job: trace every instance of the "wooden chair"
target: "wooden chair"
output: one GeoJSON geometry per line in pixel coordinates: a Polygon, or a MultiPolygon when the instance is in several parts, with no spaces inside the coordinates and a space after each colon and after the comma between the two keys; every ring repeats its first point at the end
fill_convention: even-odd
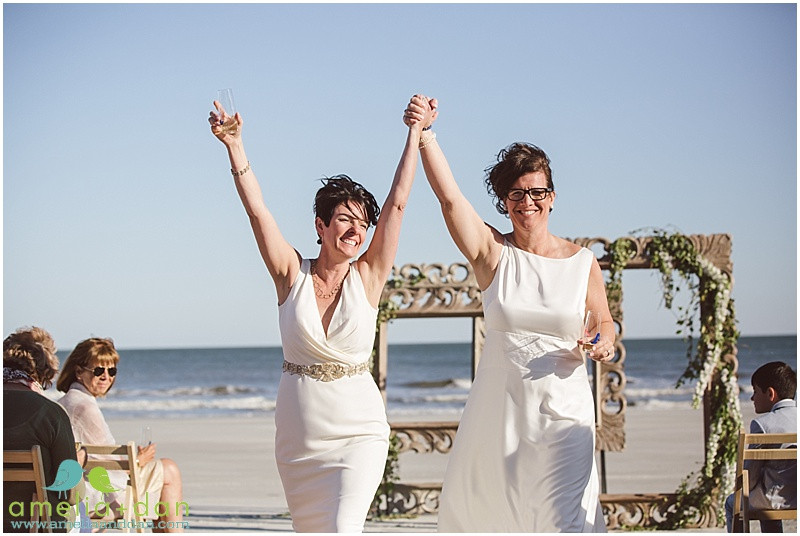
{"type": "MultiPolygon", "coordinates": [[[[48,500],[47,493],[45,489],[46,485],[40,446],[35,444],[30,450],[3,450],[3,482],[32,482],[34,486],[34,491],[32,495],[32,501],[42,503],[48,500]],[[6,468],[6,464],[30,465],[30,468],[6,468]]],[[[52,532],[50,525],[50,514],[46,508],[40,508],[45,532],[52,532]]],[[[36,524],[40,521],[39,514],[36,509],[32,509],[33,516],[31,520],[33,524],[29,532],[37,532],[36,524]]]]}
{"type": "MultiPolygon", "coordinates": [[[[130,441],[125,445],[95,445],[81,444],[88,457],[84,468],[86,472],[97,467],[102,467],[108,470],[122,470],[128,474],[128,484],[133,501],[138,501],[139,491],[137,456],[137,450],[134,442],[130,441]],[[99,459],[92,457],[99,455],[103,456],[114,455],[120,459],[99,459]]],[[[127,522],[135,520],[136,524],[136,532],[144,532],[144,522],[138,513],[138,509],[134,507],[132,512],[127,508],[123,515],[123,520],[127,522]]],[[[101,517],[89,516],[94,520],[109,520],[109,517],[101,517]]],[[[130,532],[127,526],[123,531],[130,532]]]]}
{"type": "Polygon", "coordinates": [[[797,509],[770,510],[754,509],[749,504],[750,483],[751,477],[748,470],[744,469],[744,461],[749,460],[797,460],[797,433],[777,434],[749,434],[741,430],[739,436],[734,499],[733,532],[750,532],[749,520],[776,520],[797,519],[797,509]],[[781,448],[780,444],[792,444],[796,445],[786,448],[781,448]],[[758,448],[762,445],[768,445],[764,448],[758,448]]]}

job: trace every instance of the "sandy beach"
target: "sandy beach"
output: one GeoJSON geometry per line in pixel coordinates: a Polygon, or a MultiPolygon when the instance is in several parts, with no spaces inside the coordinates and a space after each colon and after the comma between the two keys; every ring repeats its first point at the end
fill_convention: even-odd
{"type": "MultiPolygon", "coordinates": [[[[225,417],[182,419],[116,419],[108,422],[118,441],[138,439],[142,425],[151,425],[159,457],[169,457],[177,462],[182,472],[184,485],[184,499],[190,506],[189,522],[191,530],[254,530],[291,531],[291,525],[274,458],[274,422],[272,412],[256,417],[225,417]]],[[[606,453],[607,493],[673,492],[685,476],[700,467],[703,457],[702,411],[689,409],[641,409],[632,407],[627,410],[626,451],[606,453]]],[[[401,481],[414,482],[441,481],[446,467],[447,455],[406,453],[400,456],[401,481]]],[[[435,530],[435,515],[398,523],[368,523],[367,531],[427,532],[435,530]]],[[[746,424],[753,416],[752,407],[748,405],[742,408],[746,424]]]]}

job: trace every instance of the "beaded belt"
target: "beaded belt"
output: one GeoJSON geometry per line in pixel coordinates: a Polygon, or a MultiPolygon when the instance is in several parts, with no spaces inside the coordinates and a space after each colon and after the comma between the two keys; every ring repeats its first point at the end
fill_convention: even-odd
{"type": "Polygon", "coordinates": [[[310,365],[301,365],[283,360],[283,371],[295,375],[300,375],[307,376],[313,379],[325,382],[333,381],[347,376],[349,377],[369,371],[369,361],[360,364],[347,366],[336,363],[326,363],[310,365]]]}

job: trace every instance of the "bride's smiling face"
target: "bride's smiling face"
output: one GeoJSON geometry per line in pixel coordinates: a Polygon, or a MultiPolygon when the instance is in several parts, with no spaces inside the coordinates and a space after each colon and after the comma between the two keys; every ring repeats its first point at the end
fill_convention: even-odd
{"type": "Polygon", "coordinates": [[[505,206],[512,223],[515,228],[529,229],[539,224],[547,222],[555,197],[555,192],[545,192],[548,188],[548,181],[545,173],[538,171],[523,175],[514,182],[504,200],[505,206]],[[509,196],[518,197],[521,189],[523,193],[522,198],[518,200],[512,200],[509,196]]]}
{"type": "Polygon", "coordinates": [[[316,218],[316,225],[317,231],[322,240],[323,246],[331,248],[350,258],[356,257],[366,239],[367,231],[369,227],[364,208],[361,204],[351,201],[346,204],[340,204],[334,209],[329,226],[324,224],[321,218],[316,218]]]}

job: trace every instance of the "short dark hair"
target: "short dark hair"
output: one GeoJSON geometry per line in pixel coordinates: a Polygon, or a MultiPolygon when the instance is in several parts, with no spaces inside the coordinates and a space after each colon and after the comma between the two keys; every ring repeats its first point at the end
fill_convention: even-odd
{"type": "Polygon", "coordinates": [[[780,399],[794,399],[796,392],[796,372],[787,364],[783,362],[778,361],[765,364],[758,368],[753,374],[751,380],[752,385],[764,391],[771,387],[775,390],[780,399]]]}
{"type": "Polygon", "coordinates": [[[364,208],[368,224],[372,226],[377,225],[380,209],[373,195],[360,184],[343,174],[339,174],[332,177],[321,179],[323,186],[317,191],[313,208],[316,216],[322,220],[326,226],[330,225],[334,210],[341,204],[347,205],[350,201],[360,204],[364,208]]]}
{"type": "Polygon", "coordinates": [[[535,172],[543,172],[547,180],[547,188],[554,188],[550,160],[544,151],[535,145],[523,142],[517,142],[508,146],[499,152],[497,156],[497,162],[485,169],[486,176],[484,181],[488,192],[494,199],[496,208],[500,214],[508,214],[504,201],[514,182],[523,175],[535,172]]]}

